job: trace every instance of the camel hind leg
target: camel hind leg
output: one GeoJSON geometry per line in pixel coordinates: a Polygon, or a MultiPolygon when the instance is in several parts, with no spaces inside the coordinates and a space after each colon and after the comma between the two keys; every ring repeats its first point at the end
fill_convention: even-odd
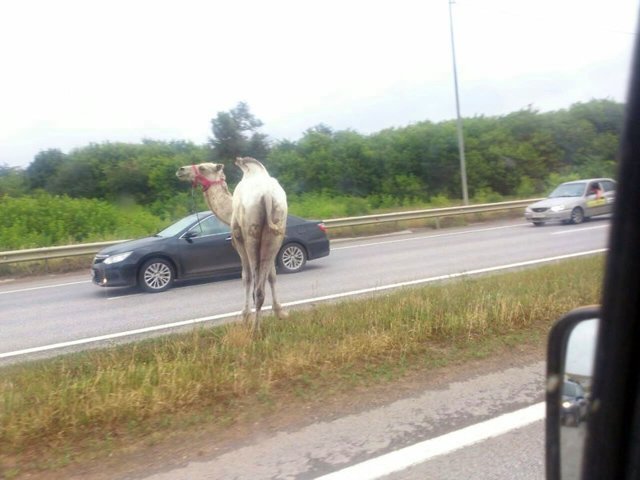
{"type": "Polygon", "coordinates": [[[259,281],[260,274],[261,273],[257,272],[257,277],[258,277],[254,283],[254,287],[253,294],[254,292],[255,314],[251,330],[253,336],[255,337],[260,334],[260,325],[261,309],[264,303],[265,297],[264,287],[265,287],[264,283],[259,281]]]}
{"type": "Polygon", "coordinates": [[[267,279],[270,286],[272,297],[272,308],[277,317],[281,319],[286,318],[287,314],[283,309],[278,299],[276,284],[276,269],[275,260],[285,235],[272,236],[271,227],[265,226],[262,233],[262,239],[260,251],[260,272],[256,283],[260,285],[264,294],[264,291],[267,279]]]}
{"type": "Polygon", "coordinates": [[[260,334],[260,323],[261,309],[264,303],[265,296],[264,291],[264,280],[261,281],[261,271],[262,265],[259,258],[260,252],[260,242],[255,233],[245,238],[244,247],[245,260],[243,262],[243,275],[245,271],[244,263],[249,264],[246,270],[247,276],[251,281],[245,283],[246,300],[245,307],[245,312],[249,313],[245,317],[246,323],[248,323],[250,313],[249,306],[249,302],[250,294],[253,299],[255,308],[255,312],[251,326],[251,333],[254,338],[260,334]]]}

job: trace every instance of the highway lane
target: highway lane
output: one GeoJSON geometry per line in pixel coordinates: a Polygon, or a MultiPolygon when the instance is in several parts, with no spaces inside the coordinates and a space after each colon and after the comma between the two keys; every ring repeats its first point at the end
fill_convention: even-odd
{"type": "MultiPolygon", "coordinates": [[[[607,247],[609,219],[602,218],[579,225],[552,225],[537,227],[515,220],[490,222],[471,226],[334,242],[330,256],[309,263],[304,271],[298,274],[278,276],[279,295],[282,302],[287,303],[407,282],[557,256],[590,251],[607,247]]],[[[242,307],[243,293],[239,276],[208,281],[189,282],[161,294],[143,294],[134,289],[106,289],[97,287],[88,282],[88,274],[34,279],[0,283],[0,363],[32,358],[34,354],[3,356],[26,349],[146,328],[218,315],[214,322],[229,321],[242,307]]],[[[62,351],[57,349],[45,352],[49,355],[62,351]]]]}

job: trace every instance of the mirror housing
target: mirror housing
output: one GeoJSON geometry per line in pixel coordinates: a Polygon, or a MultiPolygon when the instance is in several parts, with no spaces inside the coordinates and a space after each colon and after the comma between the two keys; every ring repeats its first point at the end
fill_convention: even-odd
{"type": "MultiPolygon", "coordinates": [[[[546,418],[546,480],[569,480],[573,478],[580,478],[581,458],[585,445],[577,445],[578,459],[574,462],[567,458],[563,460],[562,456],[561,425],[563,420],[562,409],[562,394],[565,379],[569,341],[572,334],[578,325],[584,322],[601,318],[600,308],[596,306],[578,308],[570,312],[558,320],[551,329],[549,336],[547,354],[546,418]],[[567,474],[569,464],[575,475],[567,474]]],[[[591,349],[595,351],[596,338],[594,337],[591,349]]],[[[576,428],[580,422],[578,418],[576,422],[576,428]]]]}
{"type": "Polygon", "coordinates": [[[186,233],[181,237],[188,241],[187,242],[191,243],[192,239],[199,236],[199,235],[197,232],[191,231],[186,233]]]}

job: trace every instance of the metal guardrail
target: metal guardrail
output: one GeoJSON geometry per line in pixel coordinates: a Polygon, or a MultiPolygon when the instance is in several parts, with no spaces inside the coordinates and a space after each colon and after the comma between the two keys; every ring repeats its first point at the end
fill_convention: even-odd
{"type": "MultiPolygon", "coordinates": [[[[372,224],[430,218],[440,218],[468,214],[494,212],[522,208],[540,199],[528,199],[515,201],[431,209],[353,217],[349,217],[326,220],[323,222],[327,228],[351,227],[372,224]]],[[[112,241],[52,247],[7,251],[0,252],[0,264],[15,263],[29,261],[45,260],[85,255],[93,255],[103,248],[123,242],[128,240],[112,241]]]]}
{"type": "Polygon", "coordinates": [[[93,255],[103,248],[123,242],[128,240],[113,241],[92,243],[73,245],[49,247],[19,250],[7,251],[0,252],[0,264],[23,262],[28,261],[45,260],[85,255],[93,255]]]}
{"type": "Polygon", "coordinates": [[[522,208],[541,199],[538,198],[534,199],[522,200],[485,204],[450,207],[393,213],[341,218],[328,220],[323,221],[328,228],[346,227],[388,222],[429,218],[437,218],[476,213],[482,213],[522,208]]]}

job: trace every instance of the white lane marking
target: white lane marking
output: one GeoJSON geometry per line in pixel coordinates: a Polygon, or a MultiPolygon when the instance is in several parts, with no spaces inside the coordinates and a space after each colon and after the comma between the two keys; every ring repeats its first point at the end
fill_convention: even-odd
{"type": "Polygon", "coordinates": [[[407,447],[317,478],[316,480],[348,480],[352,479],[367,480],[374,480],[425,462],[435,457],[447,454],[460,449],[504,434],[516,429],[524,427],[545,418],[545,403],[541,402],[517,411],[513,412],[431,439],[407,447]]]}
{"type": "MultiPolygon", "coordinates": [[[[203,322],[216,320],[241,315],[241,311],[228,313],[165,324],[110,334],[58,343],[44,346],[29,348],[12,352],[0,353],[0,359],[62,348],[115,339],[128,336],[184,326],[188,325],[192,325],[203,322]]],[[[268,310],[272,308],[263,306],[263,310],[268,310]]]]}
{"type": "Polygon", "coordinates": [[[34,291],[44,289],[60,287],[88,283],[92,282],[85,280],[83,281],[79,281],[66,283],[49,285],[34,287],[32,287],[21,289],[12,290],[0,292],[0,295],[15,293],[18,293],[34,291]]]}
{"type": "MultiPolygon", "coordinates": [[[[593,250],[520,262],[509,264],[466,271],[386,285],[368,288],[285,303],[282,306],[286,307],[301,305],[359,295],[421,284],[491,272],[527,266],[607,252],[606,248],[593,250]]],[[[138,329],[59,343],[9,352],[0,353],[0,359],[85,344],[167,329],[227,318],[241,315],[240,311],[221,314],[138,329]]],[[[262,308],[266,311],[272,309],[270,305],[262,308]]]]}
{"type": "Polygon", "coordinates": [[[551,233],[551,235],[559,235],[566,234],[577,233],[585,231],[597,229],[607,228],[611,225],[605,224],[607,225],[600,225],[591,227],[576,229],[564,230],[551,233]]]}
{"type": "Polygon", "coordinates": [[[481,232],[505,229],[514,228],[529,225],[525,223],[526,224],[520,224],[496,227],[491,227],[472,230],[466,230],[458,232],[453,232],[431,235],[393,240],[384,241],[341,247],[337,247],[330,249],[333,251],[347,249],[359,248],[379,245],[422,240],[426,240],[434,238],[454,236],[477,233],[477,232],[481,232]]]}
{"type": "Polygon", "coordinates": [[[147,295],[148,294],[139,293],[137,294],[127,294],[116,296],[111,297],[107,297],[106,300],[111,300],[126,299],[139,296],[147,295]]]}

